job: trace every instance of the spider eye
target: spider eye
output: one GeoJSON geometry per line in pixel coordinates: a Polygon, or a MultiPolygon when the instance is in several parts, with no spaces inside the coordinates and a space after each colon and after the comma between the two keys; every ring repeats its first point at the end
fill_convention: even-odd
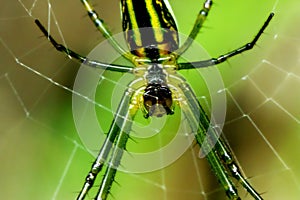
{"type": "Polygon", "coordinates": [[[159,84],[149,84],[146,88],[143,96],[144,102],[144,106],[147,113],[145,116],[146,118],[150,116],[162,117],[164,114],[170,115],[174,113],[172,107],[173,102],[172,99],[172,93],[168,87],[167,86],[163,86],[159,84]]]}

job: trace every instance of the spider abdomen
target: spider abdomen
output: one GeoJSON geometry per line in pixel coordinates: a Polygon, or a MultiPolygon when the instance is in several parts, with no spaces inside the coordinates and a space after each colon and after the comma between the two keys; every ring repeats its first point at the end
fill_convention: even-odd
{"type": "Polygon", "coordinates": [[[167,6],[163,0],[147,0],[143,1],[139,0],[122,0],[121,3],[122,7],[123,29],[125,36],[126,41],[129,48],[132,53],[140,57],[146,57],[155,60],[159,58],[164,55],[167,55],[174,50],[178,49],[178,38],[177,27],[174,19],[167,6]]]}

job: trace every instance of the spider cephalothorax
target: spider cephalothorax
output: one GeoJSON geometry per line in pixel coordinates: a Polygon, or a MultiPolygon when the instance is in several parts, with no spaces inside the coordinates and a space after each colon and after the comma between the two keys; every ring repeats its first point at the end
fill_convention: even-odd
{"type": "Polygon", "coordinates": [[[164,86],[160,84],[149,84],[146,88],[144,94],[143,93],[144,106],[147,112],[144,117],[147,118],[151,116],[161,117],[166,114],[169,115],[174,113],[172,107],[172,93],[168,86],[164,86]]]}
{"type": "Polygon", "coordinates": [[[167,76],[168,76],[163,67],[163,65],[155,63],[153,63],[147,66],[147,70],[144,76],[145,80],[147,84],[144,90],[143,97],[143,105],[145,113],[143,117],[147,118],[151,116],[161,117],[166,114],[169,115],[174,113],[173,110],[173,106],[172,93],[167,83],[167,76]]]}

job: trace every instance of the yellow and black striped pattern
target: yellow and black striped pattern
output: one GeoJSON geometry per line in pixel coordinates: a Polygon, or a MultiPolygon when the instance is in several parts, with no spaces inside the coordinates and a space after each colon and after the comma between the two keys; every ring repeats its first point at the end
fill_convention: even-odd
{"type": "Polygon", "coordinates": [[[154,61],[164,55],[168,54],[174,50],[178,49],[178,37],[176,24],[174,19],[163,0],[121,0],[122,9],[123,25],[123,29],[127,43],[132,53],[140,57],[145,57],[149,58],[154,61]]]}

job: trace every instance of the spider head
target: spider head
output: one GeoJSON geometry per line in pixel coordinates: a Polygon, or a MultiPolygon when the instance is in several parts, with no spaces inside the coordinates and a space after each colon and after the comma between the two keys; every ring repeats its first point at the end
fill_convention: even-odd
{"type": "Polygon", "coordinates": [[[145,89],[143,96],[144,103],[144,107],[146,111],[146,113],[143,117],[147,118],[150,116],[162,117],[164,114],[170,115],[174,113],[172,103],[173,105],[172,98],[172,93],[169,88],[169,87],[161,85],[162,84],[149,84],[145,89]]]}

